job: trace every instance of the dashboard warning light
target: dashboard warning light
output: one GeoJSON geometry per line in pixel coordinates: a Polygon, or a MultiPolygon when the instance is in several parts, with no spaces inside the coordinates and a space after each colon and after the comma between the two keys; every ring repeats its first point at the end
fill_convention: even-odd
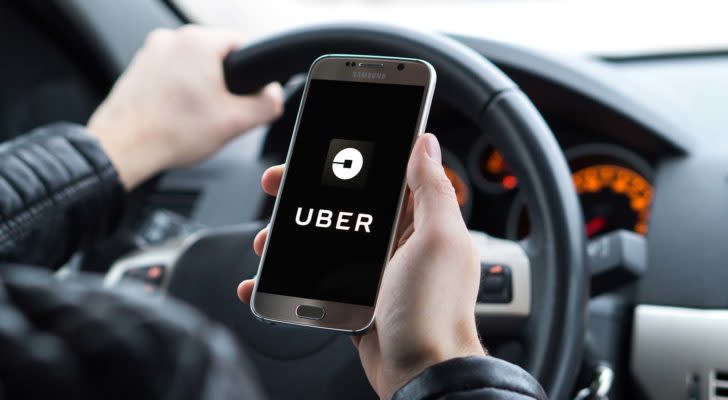
{"type": "Polygon", "coordinates": [[[503,187],[510,190],[514,188],[518,185],[518,181],[516,177],[512,175],[508,175],[504,177],[503,176],[502,183],[501,181],[503,187]]]}

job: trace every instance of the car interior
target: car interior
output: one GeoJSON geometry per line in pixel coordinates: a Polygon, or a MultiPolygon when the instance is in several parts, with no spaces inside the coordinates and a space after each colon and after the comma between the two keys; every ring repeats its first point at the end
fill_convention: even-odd
{"type": "MultiPolygon", "coordinates": [[[[391,23],[335,21],[267,34],[230,54],[223,65],[228,86],[233,93],[251,93],[274,79],[285,85],[286,113],[273,124],[250,131],[201,164],[164,172],[130,194],[119,229],[112,237],[73,258],[56,273],[61,280],[80,272],[101,275],[109,288],[128,281],[142,282],[150,296],[169,296],[187,303],[231,331],[257,371],[269,399],[375,399],[349,338],[342,335],[260,324],[234,294],[240,279],[254,276],[259,262],[250,245],[258,229],[267,224],[275,201],[259,189],[262,171],[285,160],[308,66],[318,56],[329,53],[376,54],[423,58],[435,65],[439,79],[426,131],[436,133],[443,147],[443,166],[455,189],[462,214],[481,253],[482,274],[476,314],[481,336],[491,354],[524,367],[540,381],[551,398],[670,399],[728,399],[728,280],[726,232],[728,217],[728,112],[728,48],[615,55],[556,53],[475,35],[411,29],[391,23]]],[[[0,47],[5,61],[0,69],[0,141],[5,141],[55,120],[85,123],[152,30],[201,22],[178,1],[0,0],[0,47]]]]}

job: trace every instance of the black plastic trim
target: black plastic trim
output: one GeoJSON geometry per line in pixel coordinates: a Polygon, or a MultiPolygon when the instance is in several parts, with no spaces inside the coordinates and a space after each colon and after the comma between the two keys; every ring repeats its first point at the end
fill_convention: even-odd
{"type": "Polygon", "coordinates": [[[684,51],[669,53],[653,53],[619,56],[600,56],[599,58],[606,61],[616,63],[646,62],[653,61],[680,60],[693,60],[699,58],[726,57],[728,56],[728,50],[724,49],[707,49],[709,50],[689,51],[684,51]]]}
{"type": "Polygon", "coordinates": [[[42,3],[46,7],[54,7],[58,12],[65,23],[70,23],[87,40],[89,45],[114,78],[122,72],[131,60],[138,49],[142,47],[147,34],[156,28],[175,28],[183,24],[174,13],[160,1],[136,1],[132,3],[125,1],[69,0],[50,0],[42,3]]]}
{"type": "MultiPolygon", "coordinates": [[[[515,71],[522,75],[535,77],[538,81],[555,85],[561,92],[578,96],[580,102],[599,105],[601,111],[607,111],[614,117],[611,123],[635,131],[632,127],[637,126],[655,140],[652,142],[665,150],[662,154],[683,155],[689,153],[696,142],[692,133],[686,130],[680,122],[667,115],[662,114],[632,97],[626,82],[616,79],[617,75],[610,69],[608,64],[595,59],[572,57],[564,57],[490,40],[456,35],[451,36],[470,47],[493,62],[508,73],[515,71]]],[[[587,114],[580,117],[588,117],[596,114],[587,114]]]]}

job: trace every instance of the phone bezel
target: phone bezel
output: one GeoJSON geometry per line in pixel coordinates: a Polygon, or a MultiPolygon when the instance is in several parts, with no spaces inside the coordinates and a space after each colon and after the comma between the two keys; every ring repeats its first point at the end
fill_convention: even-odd
{"type": "MultiPolygon", "coordinates": [[[[311,80],[317,79],[372,83],[373,84],[402,84],[423,86],[425,94],[422,99],[417,125],[412,140],[413,146],[416,139],[425,129],[436,82],[436,74],[433,66],[423,60],[403,58],[361,55],[332,54],[322,56],[314,61],[308,73],[291,140],[286,158],[287,166],[293,152],[301,118],[305,105],[311,80]],[[381,74],[355,74],[354,71],[378,72],[381,74]],[[396,68],[399,64],[405,64],[403,71],[396,68]],[[356,67],[347,66],[346,62],[356,63],[356,67]],[[375,66],[359,66],[362,64],[380,64],[375,66]]],[[[351,334],[362,332],[368,329],[374,321],[375,306],[368,306],[280,295],[258,291],[258,280],[256,280],[251,301],[251,309],[255,317],[265,322],[276,324],[287,324],[331,330],[351,334]],[[306,319],[296,315],[296,308],[301,305],[311,305],[324,308],[325,314],[322,319],[306,319]]],[[[279,201],[285,190],[286,171],[284,171],[278,196],[275,202],[271,218],[271,222],[256,276],[261,276],[269,242],[274,233],[273,228],[279,205],[279,201]]],[[[393,251],[406,189],[406,180],[403,179],[398,202],[398,206],[384,264],[391,258],[393,251]]],[[[379,278],[376,296],[378,300],[384,266],[379,278]]]]}

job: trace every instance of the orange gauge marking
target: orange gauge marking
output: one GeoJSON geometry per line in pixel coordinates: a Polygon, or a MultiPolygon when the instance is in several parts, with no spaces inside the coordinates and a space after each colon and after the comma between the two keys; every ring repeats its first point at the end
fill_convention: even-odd
{"type": "Polygon", "coordinates": [[[516,188],[518,184],[518,180],[512,173],[501,152],[493,148],[490,148],[481,166],[484,175],[491,176],[493,180],[498,181],[504,189],[509,190],[516,188]]]}
{"type": "Polygon", "coordinates": [[[506,168],[505,166],[505,162],[500,152],[494,149],[489,156],[486,161],[485,170],[490,173],[495,175],[503,173],[506,168]]]}
{"type": "Polygon", "coordinates": [[[466,204],[469,198],[469,194],[468,187],[464,180],[459,176],[455,170],[451,168],[446,165],[443,165],[444,170],[448,178],[453,186],[455,190],[458,203],[461,207],[466,204]]]}
{"type": "Polygon", "coordinates": [[[651,204],[653,188],[651,184],[641,175],[635,171],[624,167],[606,164],[590,166],[576,171],[571,175],[578,194],[598,192],[604,190],[609,190],[625,196],[629,199],[630,208],[637,214],[638,220],[633,228],[638,234],[646,235],[648,230],[649,210],[651,204]]]}

